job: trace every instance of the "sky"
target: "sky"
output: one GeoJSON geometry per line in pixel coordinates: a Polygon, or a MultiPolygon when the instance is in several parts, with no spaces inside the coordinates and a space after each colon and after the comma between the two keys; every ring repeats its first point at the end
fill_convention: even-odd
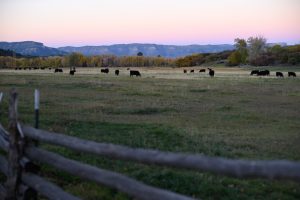
{"type": "Polygon", "coordinates": [[[105,45],[127,43],[147,43],[180,45],[199,44],[232,44],[235,38],[247,38],[251,36],[264,36],[268,42],[286,42],[290,44],[300,44],[300,0],[183,0],[0,0],[0,41],[39,41],[50,47],[96,45],[105,45]]]}

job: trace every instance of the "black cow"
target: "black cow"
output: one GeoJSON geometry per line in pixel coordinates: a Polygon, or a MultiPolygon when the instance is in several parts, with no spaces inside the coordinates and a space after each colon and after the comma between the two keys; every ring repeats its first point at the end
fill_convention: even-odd
{"type": "Polygon", "coordinates": [[[194,73],[194,69],[193,69],[189,71],[191,72],[189,73],[194,73]]]}
{"type": "Polygon", "coordinates": [[[54,73],[59,72],[63,72],[63,69],[59,68],[56,68],[54,72],[54,73]]]}
{"type": "Polygon", "coordinates": [[[258,71],[257,76],[265,76],[266,75],[265,71],[258,71]]]}
{"type": "Polygon", "coordinates": [[[140,72],[136,70],[130,70],[130,76],[141,76],[140,72]]]}
{"type": "Polygon", "coordinates": [[[207,69],[209,69],[209,73],[210,77],[214,77],[215,71],[209,68],[207,69]]]}
{"type": "Polygon", "coordinates": [[[269,76],[270,75],[270,71],[268,70],[261,70],[263,71],[259,71],[257,74],[257,76],[269,76]]]}
{"type": "Polygon", "coordinates": [[[127,68],[127,70],[130,70],[130,68],[127,68]]]}
{"type": "Polygon", "coordinates": [[[276,72],[276,77],[284,77],[282,72],[276,72]]]}
{"type": "Polygon", "coordinates": [[[267,76],[271,75],[270,74],[270,71],[268,70],[264,70],[267,76]]]}
{"type": "Polygon", "coordinates": [[[50,70],[53,68],[48,68],[50,70]]]}
{"type": "Polygon", "coordinates": [[[109,73],[109,69],[107,68],[105,69],[101,69],[101,73],[109,73]]]}
{"type": "Polygon", "coordinates": [[[291,77],[296,77],[296,73],[294,72],[288,72],[288,76],[291,77]]]}
{"type": "Polygon", "coordinates": [[[118,76],[119,74],[119,70],[115,70],[115,75],[118,76]]]}
{"type": "Polygon", "coordinates": [[[199,73],[200,72],[201,73],[202,72],[206,72],[206,70],[204,69],[200,69],[199,73]]]}
{"type": "Polygon", "coordinates": [[[183,73],[187,73],[187,70],[183,70],[183,73]]]}
{"type": "Polygon", "coordinates": [[[259,72],[259,70],[252,70],[250,75],[252,75],[256,74],[256,76],[259,72]]]}
{"type": "Polygon", "coordinates": [[[76,71],[77,70],[72,69],[74,70],[70,70],[69,74],[72,75],[74,75],[76,71]]]}

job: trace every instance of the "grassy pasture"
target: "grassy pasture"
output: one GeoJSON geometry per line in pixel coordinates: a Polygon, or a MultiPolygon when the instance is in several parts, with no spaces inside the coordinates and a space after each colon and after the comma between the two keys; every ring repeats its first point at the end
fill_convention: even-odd
{"type": "MultiPolygon", "coordinates": [[[[0,91],[5,92],[4,102],[0,106],[0,120],[6,127],[8,104],[7,93],[13,87],[17,88],[19,93],[19,111],[21,121],[33,125],[33,88],[39,88],[41,93],[41,117],[40,124],[41,128],[99,142],[108,142],[135,147],[152,148],[166,151],[196,153],[231,158],[256,159],[279,159],[300,160],[300,77],[279,79],[274,76],[274,71],[282,71],[286,74],[285,68],[271,68],[271,77],[249,77],[250,68],[245,69],[237,68],[216,68],[216,78],[209,78],[207,74],[199,74],[199,68],[194,67],[196,74],[183,74],[182,69],[160,68],[139,68],[142,78],[129,77],[126,68],[122,69],[119,77],[109,74],[99,74],[100,69],[78,69],[78,73],[74,76],[67,75],[67,68],[63,74],[56,74],[48,70],[28,71],[0,70],[0,91]]],[[[146,183],[198,198],[205,199],[300,199],[300,185],[296,183],[287,181],[268,181],[257,179],[241,180],[204,173],[138,164],[131,162],[112,160],[102,157],[73,152],[56,146],[41,144],[44,148],[50,149],[68,157],[128,175],[146,183]]],[[[45,165],[42,170],[42,175],[55,182],[68,191],[85,199],[129,199],[126,195],[105,187],[101,187],[93,183],[83,181],[45,165]]],[[[288,68],[299,73],[300,68],[288,68]]]]}

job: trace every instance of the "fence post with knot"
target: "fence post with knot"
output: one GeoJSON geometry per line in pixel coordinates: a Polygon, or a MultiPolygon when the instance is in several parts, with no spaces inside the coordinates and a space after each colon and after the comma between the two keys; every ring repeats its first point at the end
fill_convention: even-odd
{"type": "Polygon", "coordinates": [[[8,164],[8,174],[6,184],[6,189],[7,193],[5,199],[8,200],[13,200],[17,199],[18,191],[18,187],[20,183],[21,169],[20,162],[19,162],[22,156],[22,146],[23,146],[22,142],[23,138],[20,134],[18,127],[18,115],[17,111],[18,99],[18,95],[15,89],[14,89],[10,92],[9,107],[9,141],[8,164]]]}

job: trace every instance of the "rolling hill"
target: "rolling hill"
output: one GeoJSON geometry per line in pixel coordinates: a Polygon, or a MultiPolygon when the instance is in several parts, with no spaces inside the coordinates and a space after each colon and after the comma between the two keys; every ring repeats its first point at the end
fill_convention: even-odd
{"type": "Polygon", "coordinates": [[[135,43],[131,44],[120,44],[105,46],[90,46],[74,47],[70,46],[58,48],[59,50],[70,53],[74,52],[78,52],[87,55],[98,55],[109,54],[119,56],[128,56],[137,55],[138,52],[142,52],[144,56],[157,56],[159,55],[165,57],[179,57],[188,55],[196,53],[211,53],[220,52],[226,50],[230,50],[234,49],[234,46],[229,44],[211,45],[188,45],[184,46],[172,45],[144,44],[135,43]]]}
{"type": "Polygon", "coordinates": [[[32,41],[24,41],[22,42],[0,42],[0,49],[9,50],[10,50],[23,55],[34,56],[49,56],[66,55],[67,53],[62,51],[55,48],[48,47],[43,45],[43,43],[36,42],[32,41]]]}

